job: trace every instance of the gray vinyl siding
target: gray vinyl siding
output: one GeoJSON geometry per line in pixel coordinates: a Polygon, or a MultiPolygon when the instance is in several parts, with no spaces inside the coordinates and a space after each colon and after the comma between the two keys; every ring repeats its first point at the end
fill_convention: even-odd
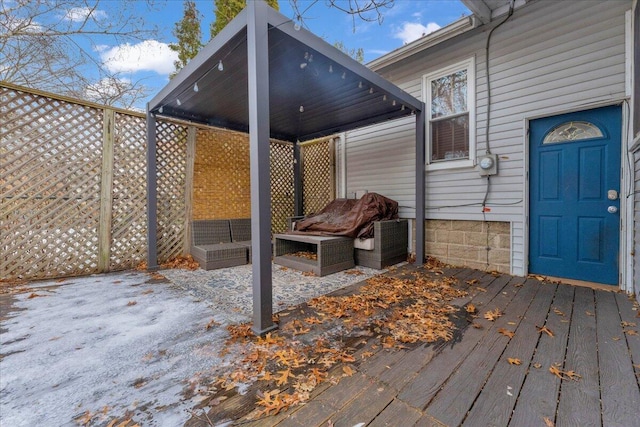
{"type": "Polygon", "coordinates": [[[640,148],[639,146],[633,154],[634,164],[634,214],[633,212],[634,220],[634,247],[633,270],[633,284],[634,288],[633,290],[639,301],[640,299],[640,148]]]}
{"type": "MultiPolygon", "coordinates": [[[[526,126],[529,119],[587,108],[591,105],[617,102],[625,98],[625,11],[631,7],[631,1],[553,1],[539,0],[518,10],[509,21],[493,33],[490,50],[491,98],[491,118],[490,135],[491,151],[499,156],[499,174],[491,178],[491,190],[487,201],[492,211],[485,214],[488,221],[507,221],[512,223],[512,274],[525,274],[526,254],[524,246],[526,201],[525,188],[526,150],[526,126]]],[[[347,178],[347,193],[363,189],[380,193],[399,201],[401,216],[415,218],[414,188],[415,124],[413,119],[398,121],[348,132],[346,136],[347,178]]],[[[481,27],[377,71],[411,94],[422,99],[422,76],[471,57],[475,58],[476,80],[476,153],[481,156],[486,151],[485,134],[487,106],[487,89],[485,73],[485,44],[489,29],[481,27]]],[[[480,205],[484,197],[487,181],[472,168],[426,171],[426,219],[484,220],[480,205]]]]}

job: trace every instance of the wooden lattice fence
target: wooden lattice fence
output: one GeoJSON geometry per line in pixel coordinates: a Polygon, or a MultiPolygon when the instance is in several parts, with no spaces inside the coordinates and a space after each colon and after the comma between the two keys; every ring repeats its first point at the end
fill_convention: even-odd
{"type": "Polygon", "coordinates": [[[301,148],[302,160],[302,173],[304,193],[303,204],[303,211],[305,215],[311,214],[319,211],[330,201],[335,199],[335,152],[333,139],[323,139],[304,144],[301,148]]]}
{"type": "MultiPolygon", "coordinates": [[[[26,279],[62,277],[133,268],[146,259],[146,118],[141,114],[84,102],[2,83],[0,89],[0,279],[22,278],[26,279]]],[[[183,253],[188,246],[187,224],[192,218],[237,218],[250,216],[250,199],[248,139],[244,134],[159,120],[157,126],[158,258],[162,262],[183,253]]],[[[287,217],[294,213],[293,186],[293,148],[290,143],[271,142],[272,232],[285,230],[287,217]]],[[[333,198],[333,178],[325,175],[333,170],[332,152],[328,140],[303,146],[304,165],[305,205],[315,211],[333,198]]]]}

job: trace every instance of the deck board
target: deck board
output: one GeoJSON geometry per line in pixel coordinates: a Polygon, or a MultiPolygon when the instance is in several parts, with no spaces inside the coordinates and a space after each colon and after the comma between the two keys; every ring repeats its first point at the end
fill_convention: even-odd
{"type": "MultiPolygon", "coordinates": [[[[592,289],[586,288],[575,288],[574,307],[571,320],[571,326],[563,370],[567,371],[572,370],[582,376],[578,381],[566,380],[561,381],[559,402],[555,427],[597,425],[601,425],[600,408],[600,401],[596,342],[597,344],[594,293],[592,289]]],[[[562,366],[562,360],[554,361],[562,366]]]]}
{"type": "Polygon", "coordinates": [[[631,297],[622,293],[616,293],[615,296],[621,318],[622,321],[627,322],[628,326],[625,329],[629,331],[634,331],[635,334],[625,333],[625,336],[638,383],[640,384],[640,304],[631,300],[631,297]]]}
{"type": "Polygon", "coordinates": [[[516,427],[525,425],[536,420],[542,421],[546,418],[554,423],[557,406],[557,397],[561,380],[547,370],[549,366],[559,360],[563,360],[565,355],[573,306],[574,287],[561,285],[557,288],[545,325],[554,335],[540,334],[536,351],[528,370],[527,376],[521,390],[509,425],[516,427]]]}
{"type": "MultiPolygon", "coordinates": [[[[231,396],[209,412],[209,417],[216,422],[231,419],[238,425],[261,427],[353,426],[362,423],[371,427],[394,426],[545,426],[611,426],[640,427],[640,336],[627,331],[640,331],[637,304],[624,294],[562,284],[541,283],[536,280],[487,273],[464,268],[443,268],[433,272],[409,264],[390,273],[396,277],[409,278],[417,271],[431,275],[435,279],[452,276],[467,294],[451,302],[459,311],[452,316],[459,328],[450,342],[408,345],[406,349],[384,349],[376,333],[350,337],[349,345],[355,349],[352,376],[345,376],[341,364],[332,366],[328,376],[341,377],[338,383],[325,382],[313,391],[309,402],[272,416],[250,421],[249,413],[255,409],[255,386],[244,396],[231,396]],[[559,378],[548,370],[556,362],[562,371],[573,371],[582,376],[577,381],[559,378]],[[484,313],[497,307],[505,314],[493,322],[483,318],[484,313]],[[478,309],[475,316],[467,313],[463,308],[471,303],[478,309]],[[498,333],[499,328],[515,331],[513,338],[498,333]],[[554,336],[539,332],[536,326],[545,325],[554,336]],[[506,358],[519,358],[522,365],[510,365],[506,358]]],[[[207,421],[192,419],[188,425],[195,427],[210,425],[207,421]]],[[[352,294],[355,288],[346,288],[333,293],[338,295],[352,294]]],[[[295,319],[305,315],[305,310],[298,309],[290,313],[295,319]]],[[[293,320],[285,316],[283,323],[293,320]]]]}
{"type": "MultiPolygon", "coordinates": [[[[473,405],[463,425],[467,426],[487,426],[491,425],[502,426],[507,425],[515,405],[540,336],[537,327],[543,325],[546,319],[557,285],[553,284],[539,285],[530,279],[524,286],[541,286],[514,332],[514,337],[509,340],[506,348],[497,363],[497,368],[493,370],[490,376],[473,405]],[[509,364],[508,358],[521,360],[522,365],[509,364]]],[[[513,326],[506,329],[514,330],[513,326]]]]}
{"type": "Polygon", "coordinates": [[[640,393],[631,361],[628,355],[628,347],[614,295],[612,292],[596,291],[596,303],[599,369],[602,407],[602,423],[608,426],[640,427],[640,393]]]}
{"type": "MultiPolygon", "coordinates": [[[[486,326],[487,332],[473,350],[458,367],[424,411],[447,425],[460,425],[494,368],[495,364],[507,345],[509,338],[497,332],[501,328],[507,328],[509,322],[519,323],[519,316],[525,312],[539,289],[540,285],[529,281],[525,286],[518,288],[507,286],[496,299],[486,306],[487,309],[501,308],[506,314],[486,326]],[[505,309],[503,299],[511,299],[505,309]],[[514,298],[517,294],[519,298],[514,298]]],[[[482,318],[483,323],[489,322],[482,318]]],[[[483,310],[481,315],[487,310],[483,310]]]]}
{"type": "MultiPolygon", "coordinates": [[[[398,397],[411,406],[418,409],[424,409],[446,380],[471,351],[487,330],[470,327],[464,333],[464,339],[460,342],[450,345],[446,345],[435,358],[420,371],[417,376],[402,389],[398,397]]],[[[486,292],[479,292],[472,301],[478,306],[491,302],[511,280],[505,276],[492,281],[486,292]]]]}

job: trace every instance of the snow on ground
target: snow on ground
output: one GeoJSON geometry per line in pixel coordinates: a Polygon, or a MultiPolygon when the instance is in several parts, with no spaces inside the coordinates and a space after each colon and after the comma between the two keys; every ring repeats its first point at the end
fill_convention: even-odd
{"type": "Polygon", "coordinates": [[[132,411],[135,420],[149,426],[179,426],[191,416],[189,410],[196,404],[182,398],[182,391],[189,380],[221,363],[218,354],[228,334],[222,326],[205,330],[207,323],[213,319],[223,324],[227,318],[224,313],[214,314],[206,303],[184,295],[166,283],[146,284],[149,276],[143,273],[129,272],[72,279],[60,286],[48,289],[53,283],[42,283],[33,293],[43,296],[30,298],[31,293],[19,294],[15,307],[23,310],[10,313],[9,319],[2,323],[0,373],[0,410],[3,426],[71,426],[88,411],[96,415],[95,420],[124,416],[127,410],[132,411]]]}
{"type": "MultiPolygon", "coordinates": [[[[229,324],[249,321],[251,310],[251,267],[246,266],[212,271],[162,270],[173,283],[151,282],[148,274],[140,272],[125,272],[68,279],[62,283],[50,281],[31,284],[29,292],[15,295],[16,300],[9,313],[2,313],[3,320],[0,325],[0,425],[5,426],[76,426],[87,413],[91,415],[91,425],[106,425],[110,420],[127,416],[144,426],[180,426],[191,417],[191,411],[201,399],[199,383],[224,368],[227,362],[218,357],[228,335],[225,327],[229,324]],[[196,388],[193,397],[187,398],[184,391],[196,388]],[[206,329],[211,320],[220,324],[206,329]]],[[[310,277],[279,268],[274,269],[274,307],[276,311],[369,277],[378,271],[358,267],[361,275],[339,273],[324,278],[310,277]]]]}

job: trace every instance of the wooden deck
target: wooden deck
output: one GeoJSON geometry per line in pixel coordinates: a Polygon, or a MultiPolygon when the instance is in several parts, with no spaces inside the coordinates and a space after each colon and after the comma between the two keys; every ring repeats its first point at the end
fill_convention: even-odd
{"type": "MultiPolygon", "coordinates": [[[[374,355],[357,364],[357,373],[336,383],[315,389],[309,402],[276,415],[251,422],[238,418],[236,424],[256,426],[350,426],[359,425],[375,426],[640,426],[640,326],[638,305],[625,294],[501,275],[497,276],[467,269],[449,269],[444,274],[456,276],[460,287],[468,289],[468,295],[453,302],[460,307],[470,303],[476,306],[480,315],[471,324],[463,325],[454,340],[443,345],[420,345],[407,349],[374,351],[374,355]],[[495,321],[486,320],[481,314],[499,308],[504,314],[495,321]],[[561,379],[548,370],[555,365],[560,373],[578,374],[574,379],[561,379]],[[513,337],[500,333],[502,329],[513,332],[513,337]],[[518,359],[521,365],[510,364],[508,359],[518,359]],[[544,326],[552,335],[539,331],[544,326]]],[[[369,343],[357,351],[372,351],[369,343]]]]}

